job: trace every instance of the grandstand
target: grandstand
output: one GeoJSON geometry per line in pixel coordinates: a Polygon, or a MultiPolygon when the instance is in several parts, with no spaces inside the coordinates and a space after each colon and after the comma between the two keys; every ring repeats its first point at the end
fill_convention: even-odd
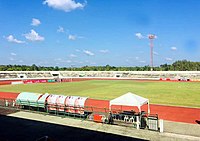
{"type": "Polygon", "coordinates": [[[200,72],[198,71],[0,71],[0,80],[17,80],[36,79],[58,79],[77,78],[83,78],[81,79],[87,78],[96,79],[94,78],[103,79],[122,79],[149,80],[179,80],[189,81],[187,80],[195,81],[199,81],[200,79],[200,72]]]}

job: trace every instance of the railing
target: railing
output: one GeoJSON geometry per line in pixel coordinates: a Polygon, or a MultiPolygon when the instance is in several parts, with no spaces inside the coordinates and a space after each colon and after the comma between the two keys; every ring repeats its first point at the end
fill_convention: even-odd
{"type": "Polygon", "coordinates": [[[0,99],[0,107],[16,109],[17,110],[27,110],[30,112],[35,112],[45,114],[49,114],[57,116],[67,117],[76,118],[83,120],[96,121],[96,122],[107,123],[113,124],[121,126],[127,126],[134,127],[138,129],[140,128],[143,129],[148,128],[146,129],[158,131],[159,129],[158,119],[158,115],[152,115],[148,116],[145,112],[137,113],[139,112],[129,111],[124,111],[117,109],[112,109],[112,111],[111,112],[108,108],[100,107],[95,107],[89,106],[82,108],[84,107],[75,107],[63,105],[49,104],[47,104],[43,103],[44,107],[41,106],[41,103],[30,101],[21,101],[19,100],[15,101],[15,99],[0,99]]]}
{"type": "Polygon", "coordinates": [[[3,107],[13,108],[17,108],[15,99],[10,99],[0,98],[0,106],[3,107]]]}

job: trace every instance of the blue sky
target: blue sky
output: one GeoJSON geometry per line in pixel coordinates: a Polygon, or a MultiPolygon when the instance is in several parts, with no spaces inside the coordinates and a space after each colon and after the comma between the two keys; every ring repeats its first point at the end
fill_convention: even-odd
{"type": "Polygon", "coordinates": [[[153,42],[154,46],[154,66],[166,63],[170,64],[177,60],[181,60],[200,61],[200,0],[120,0],[109,0],[105,1],[101,0],[22,0],[0,0],[0,64],[4,65],[9,64],[31,65],[34,64],[42,66],[77,67],[88,65],[91,66],[108,65],[117,66],[139,66],[150,65],[150,51],[148,35],[151,34],[157,35],[153,42]]]}

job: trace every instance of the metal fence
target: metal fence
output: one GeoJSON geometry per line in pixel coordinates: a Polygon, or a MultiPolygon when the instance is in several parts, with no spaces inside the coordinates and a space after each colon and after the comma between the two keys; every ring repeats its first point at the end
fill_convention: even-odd
{"type": "Polygon", "coordinates": [[[67,106],[47,104],[43,107],[38,103],[37,102],[33,103],[29,101],[25,104],[18,102],[15,101],[15,99],[0,99],[0,106],[4,108],[10,108],[18,110],[23,110],[31,112],[35,112],[45,114],[49,114],[57,116],[67,117],[76,118],[83,120],[95,121],[98,122],[105,123],[109,123],[122,126],[128,126],[133,127],[139,129],[147,129],[157,131],[159,130],[159,127],[158,120],[159,122],[158,115],[148,115],[144,112],[139,113],[134,111],[125,111],[118,109],[112,109],[112,111],[111,111],[107,108],[101,107],[96,107],[88,106],[83,108],[77,107],[67,106]],[[111,118],[112,122],[109,122],[111,118]],[[110,113],[111,113],[111,117],[110,117],[110,113]]]}

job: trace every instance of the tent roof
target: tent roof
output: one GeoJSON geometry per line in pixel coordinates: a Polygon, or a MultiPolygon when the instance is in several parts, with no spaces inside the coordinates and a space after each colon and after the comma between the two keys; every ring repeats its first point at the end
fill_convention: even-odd
{"type": "Polygon", "coordinates": [[[74,106],[75,102],[78,97],[79,96],[68,96],[66,99],[66,105],[69,106],[74,106]]]}
{"type": "Polygon", "coordinates": [[[43,103],[45,103],[46,98],[50,95],[47,93],[43,94],[39,99],[38,102],[43,103]]]}
{"type": "Polygon", "coordinates": [[[60,95],[50,94],[47,99],[47,103],[50,104],[56,104],[56,101],[59,96],[60,95]]]}
{"type": "Polygon", "coordinates": [[[74,105],[76,107],[82,107],[83,108],[85,104],[85,102],[87,98],[88,97],[79,97],[75,100],[74,105]]]}
{"type": "Polygon", "coordinates": [[[67,97],[68,96],[60,95],[59,96],[56,100],[56,104],[59,105],[65,105],[65,101],[67,97]]]}
{"type": "Polygon", "coordinates": [[[42,94],[38,93],[22,92],[18,95],[17,100],[26,101],[30,101],[37,102],[37,101],[42,94]]]}
{"type": "Polygon", "coordinates": [[[49,95],[50,94],[46,93],[42,95],[38,100],[38,107],[40,107],[44,108],[46,103],[46,100],[49,95]]]}
{"type": "Polygon", "coordinates": [[[141,106],[145,104],[148,104],[149,102],[149,100],[140,96],[137,95],[130,92],[127,93],[121,96],[110,101],[110,106],[113,105],[117,105],[132,106],[136,106],[140,109],[141,106]]]}
{"type": "Polygon", "coordinates": [[[25,105],[30,106],[37,107],[38,102],[37,104],[38,99],[43,95],[38,93],[23,92],[19,94],[16,100],[17,103],[21,105],[25,105]]]}

